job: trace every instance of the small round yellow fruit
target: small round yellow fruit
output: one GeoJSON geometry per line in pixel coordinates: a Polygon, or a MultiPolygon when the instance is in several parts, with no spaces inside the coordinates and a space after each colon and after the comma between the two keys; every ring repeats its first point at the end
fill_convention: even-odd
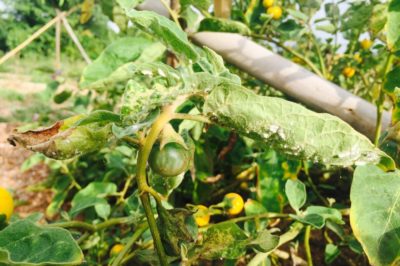
{"type": "Polygon", "coordinates": [[[283,12],[281,7],[277,6],[272,6],[267,9],[267,14],[271,16],[274,20],[279,20],[282,16],[282,12],[283,12]]]}
{"type": "Polygon", "coordinates": [[[263,6],[266,8],[272,7],[274,3],[274,0],[263,0],[263,6]]]}
{"type": "Polygon", "coordinates": [[[195,220],[197,225],[200,227],[202,227],[208,225],[210,220],[210,216],[209,211],[207,207],[203,205],[199,205],[197,206],[198,210],[194,215],[195,220]]]}
{"type": "Polygon", "coordinates": [[[342,72],[342,73],[345,77],[349,78],[353,77],[355,73],[355,69],[351,67],[345,67],[342,72]]]}
{"type": "Polygon", "coordinates": [[[369,48],[372,46],[373,42],[371,40],[367,39],[363,39],[360,43],[361,47],[365,50],[371,49],[369,48]]]}
{"type": "Polygon", "coordinates": [[[353,58],[354,58],[354,59],[357,63],[361,63],[362,61],[362,59],[359,53],[355,54],[353,58]]]}
{"type": "Polygon", "coordinates": [[[236,193],[229,193],[224,196],[224,201],[226,204],[226,210],[228,214],[232,215],[236,215],[240,213],[243,210],[244,204],[243,198],[238,194],[236,193]]]}
{"type": "Polygon", "coordinates": [[[9,220],[13,212],[14,208],[14,204],[13,199],[10,193],[4,188],[0,187],[0,214],[1,214],[5,215],[7,220],[9,220]]]}
{"type": "Polygon", "coordinates": [[[115,256],[121,252],[123,250],[124,246],[123,244],[116,244],[111,248],[110,252],[110,256],[115,256]]]}

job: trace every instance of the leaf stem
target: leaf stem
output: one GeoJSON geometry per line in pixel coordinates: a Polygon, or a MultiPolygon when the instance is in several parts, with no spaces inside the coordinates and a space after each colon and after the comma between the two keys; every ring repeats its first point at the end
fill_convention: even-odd
{"type": "Polygon", "coordinates": [[[325,206],[330,207],[330,205],[327,199],[323,197],[314,183],[309,173],[309,169],[307,165],[307,162],[303,162],[304,173],[306,174],[307,180],[310,186],[314,193],[322,202],[325,206]]]}
{"type": "MultiPolygon", "coordinates": [[[[153,146],[163,128],[173,117],[176,109],[186,98],[186,96],[179,96],[175,102],[170,105],[163,108],[162,112],[155,121],[150,129],[148,134],[143,142],[143,146],[139,148],[139,152],[137,162],[137,172],[136,172],[139,194],[140,192],[140,197],[147,219],[154,243],[161,265],[168,265],[167,259],[156,222],[151,208],[149,195],[149,191],[152,191],[147,184],[146,169],[148,159],[153,146]]],[[[161,199],[155,197],[157,201],[161,199]]]]}
{"type": "Polygon", "coordinates": [[[251,37],[261,39],[263,39],[273,43],[290,53],[295,56],[299,58],[307,64],[311,69],[314,72],[321,77],[325,77],[324,76],[321,72],[315,65],[315,64],[308,59],[308,58],[297,52],[291,48],[286,46],[281,42],[273,39],[273,38],[266,36],[255,34],[251,34],[251,37]]]}
{"type": "Polygon", "coordinates": [[[168,11],[171,17],[177,25],[179,28],[180,29],[182,30],[181,26],[179,22],[177,13],[173,10],[171,8],[168,3],[164,0],[160,0],[163,5],[168,11]]]}
{"type": "Polygon", "coordinates": [[[311,40],[315,47],[318,57],[320,65],[321,70],[323,77],[327,77],[327,74],[324,60],[322,54],[321,50],[313,33],[310,24],[309,27],[309,32],[310,30],[309,36],[311,40]]]}
{"type": "Polygon", "coordinates": [[[207,117],[200,115],[194,115],[182,113],[175,113],[172,119],[186,120],[199,121],[197,122],[209,123],[207,124],[213,123],[207,117]]]}
{"type": "Polygon", "coordinates": [[[394,57],[394,54],[390,52],[387,58],[384,69],[383,70],[381,76],[382,82],[379,87],[379,95],[378,99],[376,103],[377,109],[377,115],[375,133],[374,143],[376,147],[377,146],[379,145],[379,141],[382,129],[382,120],[383,110],[384,96],[385,96],[383,88],[385,79],[386,79],[386,75],[389,71],[391,66],[391,63],[394,57]]]}
{"type": "Polygon", "coordinates": [[[132,223],[131,218],[132,217],[120,217],[116,218],[113,218],[101,223],[97,224],[92,224],[80,221],[73,221],[63,222],[50,224],[46,225],[52,227],[71,228],[75,228],[84,230],[92,232],[95,232],[115,225],[132,223]]]}
{"type": "Polygon", "coordinates": [[[117,266],[121,265],[129,251],[134,244],[144,232],[145,231],[148,229],[147,223],[141,223],[136,229],[134,233],[129,240],[122,250],[115,259],[111,265],[112,266],[117,266]]]}
{"type": "Polygon", "coordinates": [[[313,266],[313,264],[311,250],[309,241],[310,241],[311,226],[309,224],[307,227],[306,225],[305,231],[304,242],[304,246],[306,254],[307,260],[307,265],[309,266],[313,266]]]}
{"type": "Polygon", "coordinates": [[[260,214],[250,215],[247,216],[239,217],[231,219],[218,223],[219,224],[231,223],[236,223],[250,220],[257,219],[266,218],[270,219],[279,218],[289,218],[291,217],[287,214],[279,213],[264,213],[260,214]]]}

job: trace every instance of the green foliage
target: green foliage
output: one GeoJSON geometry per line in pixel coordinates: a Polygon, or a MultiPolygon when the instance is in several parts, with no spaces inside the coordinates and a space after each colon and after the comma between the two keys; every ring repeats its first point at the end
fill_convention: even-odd
{"type": "Polygon", "coordinates": [[[226,32],[239,33],[245,35],[246,35],[250,34],[250,30],[245,24],[235,21],[233,21],[225,19],[217,18],[206,18],[201,21],[198,31],[209,31],[226,32]]]}
{"type": "Polygon", "coordinates": [[[150,47],[151,51],[164,53],[164,50],[162,49],[154,51],[154,47],[151,46],[153,42],[147,39],[139,37],[127,37],[119,39],[108,46],[92,64],[85,68],[84,72],[83,72],[80,84],[82,87],[86,87],[95,82],[99,80],[107,77],[120,67],[126,63],[138,60],[146,49],[150,47]]]}
{"type": "Polygon", "coordinates": [[[104,183],[96,182],[92,182],[86,187],[78,192],[74,197],[71,202],[71,208],[70,213],[72,217],[86,209],[93,206],[98,216],[106,220],[110,214],[111,208],[106,199],[105,198],[110,195],[117,192],[117,188],[115,184],[103,182],[104,183]]]}
{"type": "Polygon", "coordinates": [[[59,228],[53,228],[46,226],[36,226],[33,222],[26,220],[22,220],[11,224],[0,232],[0,263],[7,265],[80,265],[83,260],[83,255],[79,247],[67,230],[59,228]]]}
{"type": "Polygon", "coordinates": [[[300,208],[305,204],[307,196],[306,191],[305,185],[300,181],[298,180],[288,180],[286,183],[285,187],[285,191],[288,198],[288,200],[292,208],[297,212],[299,212],[300,208]]]}
{"type": "Polygon", "coordinates": [[[399,2],[395,0],[391,0],[388,7],[387,29],[387,41],[389,49],[396,51],[400,48],[400,35],[399,31],[400,23],[400,4],[399,2]]]}
{"type": "Polygon", "coordinates": [[[367,138],[355,131],[347,124],[335,117],[327,114],[317,114],[299,105],[281,99],[257,95],[251,91],[238,85],[226,83],[214,88],[206,100],[203,112],[214,121],[219,124],[236,130],[250,137],[267,143],[276,149],[295,158],[311,160],[315,162],[343,166],[355,164],[376,163],[381,162],[386,169],[395,169],[394,161],[387,155],[373,146],[367,138]]]}
{"type": "MultiPolygon", "coordinates": [[[[53,170],[47,181],[39,186],[53,189],[54,197],[46,212],[47,218],[60,221],[50,226],[70,228],[79,241],[79,248],[68,233],[62,237],[78,250],[69,259],[61,259],[59,264],[71,265],[82,261],[81,249],[88,265],[136,265],[176,263],[203,264],[222,259],[224,264],[243,263],[250,265],[268,263],[281,264],[273,250],[284,244],[296,246],[309,242],[308,236],[298,238],[304,228],[323,229],[327,241],[319,239],[319,245],[325,245],[325,254],[314,258],[314,264],[342,263],[348,252],[339,255],[343,247],[361,255],[363,247],[373,265],[394,264],[398,259],[396,201],[397,171],[392,157],[398,160],[398,124],[381,137],[383,152],[341,120],[328,114],[319,114],[284,99],[265,95],[278,95],[273,89],[230,65],[226,66],[220,56],[206,47],[200,48],[191,43],[181,26],[152,12],[132,9],[141,1],[119,0],[119,7],[112,1],[104,1],[85,8],[80,16],[71,16],[71,22],[75,27],[85,46],[101,49],[109,36],[100,25],[110,18],[119,25],[124,38],[118,38],[105,49],[98,58],[84,70],[80,85],[83,91],[57,90],[60,82],[52,82],[40,97],[41,102],[71,103],[73,112],[88,114],[72,116],[48,128],[15,133],[10,140],[52,158],[69,160],[56,161],[36,154],[23,165],[24,170],[44,162],[53,170]],[[190,155],[182,172],[161,176],[156,173],[151,150],[169,146],[171,142],[179,143],[190,155]],[[237,192],[245,199],[244,214],[228,215],[224,194],[237,192]],[[351,222],[357,243],[344,217],[349,203],[347,195],[355,165],[363,165],[356,168],[351,193],[351,222]],[[111,247],[117,243],[126,246],[116,257],[109,255],[111,247]],[[287,213],[287,202],[293,209],[287,213]],[[128,17],[134,26],[128,27],[128,17]],[[172,257],[164,258],[163,251],[172,257]],[[147,248],[154,246],[157,253],[147,248]],[[157,222],[153,216],[158,211],[157,222]]],[[[208,13],[211,1],[181,1],[181,9],[174,14],[188,23],[190,32],[195,29],[199,14],[206,15],[198,30],[227,31],[252,36],[263,45],[376,103],[379,111],[384,109],[385,92],[393,102],[396,116],[398,92],[398,68],[390,65],[395,62],[398,38],[397,3],[349,3],[345,12],[335,4],[314,0],[274,2],[283,8],[283,18],[271,19],[261,1],[234,1],[230,20],[223,20],[208,13]],[[336,39],[340,34],[350,42],[342,57],[338,55],[340,47],[336,39]],[[368,30],[371,43],[359,43],[360,34],[368,30]],[[326,17],[314,21],[314,16],[321,7],[325,9],[326,17]],[[343,67],[354,67],[354,77],[344,76],[343,67]],[[325,31],[330,37],[325,40],[314,34],[315,29],[325,31]],[[316,25],[305,27],[311,21],[316,25]],[[294,40],[294,45],[284,46],[294,40]]],[[[16,225],[32,223],[38,216],[8,224],[2,222],[0,235],[16,228],[10,235],[25,231],[16,225]]],[[[0,244],[0,263],[21,265],[11,257],[0,244]]],[[[168,158],[162,162],[168,166],[182,165],[183,160],[168,158]]],[[[66,230],[43,226],[39,230],[58,230],[55,236],[66,230]]],[[[71,2],[54,3],[67,10],[71,2]]],[[[43,264],[52,264],[43,258],[43,264]]]]}
{"type": "Polygon", "coordinates": [[[352,203],[351,206],[350,221],[355,235],[362,245],[372,265],[392,265],[399,260],[400,255],[399,226],[398,228],[399,214],[399,171],[390,172],[386,173],[377,167],[372,165],[357,167],[351,189],[350,199],[352,203]]]}

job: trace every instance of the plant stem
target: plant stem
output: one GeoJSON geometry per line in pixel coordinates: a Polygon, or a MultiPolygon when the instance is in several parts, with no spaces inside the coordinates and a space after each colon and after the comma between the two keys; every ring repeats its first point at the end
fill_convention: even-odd
{"type": "Polygon", "coordinates": [[[141,144],[140,140],[129,136],[125,136],[121,139],[135,146],[140,146],[141,144]]]}
{"type": "Polygon", "coordinates": [[[180,29],[182,30],[181,26],[178,19],[178,16],[174,10],[172,10],[168,3],[164,0],[160,0],[163,5],[168,11],[171,17],[179,28],[180,29]]]}
{"type": "Polygon", "coordinates": [[[189,120],[201,122],[210,124],[211,122],[207,117],[200,115],[194,115],[182,113],[175,113],[172,119],[187,120],[189,120]]]}
{"type": "Polygon", "coordinates": [[[313,266],[313,264],[311,250],[309,241],[310,241],[311,226],[309,225],[307,225],[305,230],[304,243],[305,253],[306,251],[307,262],[308,266],[313,266]]]}
{"type": "Polygon", "coordinates": [[[382,82],[380,85],[379,93],[379,97],[376,103],[377,109],[377,117],[376,122],[375,137],[374,142],[375,146],[379,146],[379,140],[382,128],[382,121],[383,109],[384,97],[385,95],[383,90],[384,82],[386,78],[386,74],[390,71],[391,63],[394,57],[393,53],[390,52],[387,58],[384,69],[383,70],[381,76],[382,82]]]}
{"type": "Polygon", "coordinates": [[[127,192],[132,181],[135,177],[134,175],[129,175],[128,178],[127,178],[123,188],[121,192],[120,193],[118,200],[117,205],[120,203],[124,202],[125,198],[125,196],[127,192]]]}
{"type": "Polygon", "coordinates": [[[321,77],[325,77],[324,76],[321,72],[315,65],[315,64],[308,59],[308,58],[297,52],[291,48],[286,46],[281,42],[273,39],[267,36],[253,34],[250,36],[254,38],[263,39],[269,41],[275,44],[288,52],[304,61],[311,69],[314,72],[321,77]]]}
{"type": "Polygon", "coordinates": [[[235,223],[246,221],[249,220],[265,218],[273,219],[274,218],[290,218],[288,214],[276,213],[264,213],[262,214],[250,215],[231,219],[218,223],[219,224],[232,223],[230,222],[235,223]]]}
{"type": "Polygon", "coordinates": [[[133,245],[139,238],[144,232],[144,231],[148,229],[148,227],[146,223],[141,223],[136,229],[134,233],[122,250],[118,255],[113,262],[111,266],[118,266],[122,264],[121,262],[124,260],[125,256],[126,256],[133,245]]]}
{"type": "Polygon", "coordinates": [[[94,232],[113,226],[119,224],[126,224],[131,223],[131,218],[129,217],[120,217],[118,218],[113,218],[101,223],[97,224],[92,224],[84,222],[78,221],[72,221],[64,222],[49,224],[48,226],[52,227],[71,228],[75,228],[82,229],[87,231],[94,232]]]}
{"type": "Polygon", "coordinates": [[[315,47],[318,57],[322,74],[325,78],[327,75],[327,74],[324,60],[322,54],[321,50],[315,38],[315,37],[312,32],[311,26],[309,26],[310,35],[309,33],[309,35],[311,40],[315,47]]]}
{"type": "Polygon", "coordinates": [[[303,162],[304,171],[307,177],[307,180],[310,186],[314,193],[322,202],[325,206],[329,207],[330,205],[327,199],[322,196],[318,190],[318,189],[315,184],[314,184],[312,179],[309,173],[309,168],[308,170],[307,162],[303,162]]]}
{"type": "Polygon", "coordinates": [[[163,108],[162,112],[159,116],[155,121],[150,129],[148,134],[143,142],[143,146],[139,148],[139,152],[137,162],[137,174],[136,172],[139,194],[140,192],[140,197],[147,219],[154,243],[161,265],[168,265],[167,259],[164,248],[162,243],[157,225],[151,207],[150,203],[149,192],[152,189],[147,185],[146,170],[147,162],[152,148],[164,126],[173,118],[174,112],[179,105],[186,99],[186,96],[180,96],[174,103],[170,105],[163,108]]]}

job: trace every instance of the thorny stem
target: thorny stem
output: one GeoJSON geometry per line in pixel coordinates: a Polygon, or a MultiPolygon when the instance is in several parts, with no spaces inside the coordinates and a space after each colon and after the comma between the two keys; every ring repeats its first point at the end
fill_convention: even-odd
{"type": "Polygon", "coordinates": [[[146,223],[142,223],[144,224],[140,224],[136,229],[134,233],[122,250],[118,255],[113,262],[111,266],[118,266],[123,264],[122,262],[128,253],[131,248],[134,244],[144,232],[144,231],[148,229],[148,227],[146,223]]]}
{"type": "MultiPolygon", "coordinates": [[[[149,192],[153,190],[147,185],[146,170],[147,162],[152,148],[164,126],[173,118],[176,109],[186,98],[186,96],[180,96],[174,103],[163,108],[162,112],[155,121],[150,129],[148,134],[143,142],[143,146],[140,147],[137,162],[137,172],[136,172],[139,194],[140,192],[140,198],[145,212],[156,250],[160,260],[160,265],[168,265],[167,259],[156,222],[150,204],[149,192]]],[[[156,200],[160,200],[160,198],[156,196],[156,200]]]]}
{"type": "Polygon", "coordinates": [[[379,146],[379,140],[382,128],[382,121],[383,109],[384,97],[385,95],[383,89],[383,85],[386,77],[385,77],[388,72],[389,72],[391,65],[391,63],[394,57],[393,53],[389,52],[391,53],[388,55],[386,63],[381,76],[382,82],[380,85],[379,93],[379,97],[376,103],[377,109],[377,117],[376,122],[375,137],[374,142],[375,146],[379,146]]]}
{"type": "Polygon", "coordinates": [[[306,225],[304,240],[304,244],[307,260],[307,265],[309,266],[313,266],[313,264],[311,250],[309,241],[310,241],[311,226],[309,224],[307,227],[306,225]]]}

